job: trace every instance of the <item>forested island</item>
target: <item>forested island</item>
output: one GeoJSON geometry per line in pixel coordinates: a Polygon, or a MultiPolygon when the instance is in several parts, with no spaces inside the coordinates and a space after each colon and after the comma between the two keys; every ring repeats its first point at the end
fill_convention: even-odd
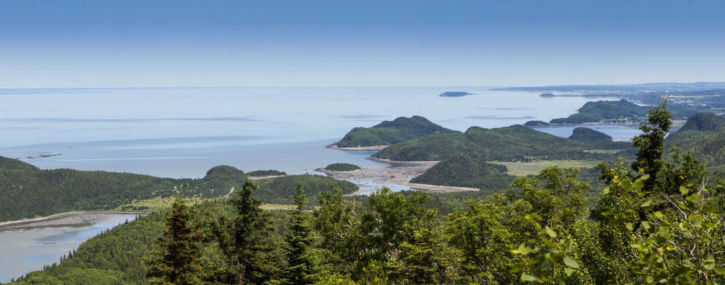
{"type": "Polygon", "coordinates": [[[445,128],[431,122],[425,118],[420,116],[413,116],[409,118],[399,117],[392,121],[386,121],[369,128],[354,128],[349,132],[339,141],[331,146],[341,148],[353,148],[377,146],[384,146],[429,135],[438,133],[442,134],[451,133],[457,133],[455,131],[445,128]]]}
{"type": "Polygon", "coordinates": [[[445,97],[461,97],[466,96],[473,95],[475,94],[463,91],[447,91],[442,93],[438,96],[445,97]]]}
{"type": "Polygon", "coordinates": [[[631,149],[626,143],[611,142],[607,144],[602,144],[564,138],[541,132],[519,125],[514,125],[508,127],[489,129],[474,127],[469,128],[465,133],[437,134],[406,141],[392,145],[374,154],[373,157],[395,160],[409,161],[416,160],[441,160],[458,153],[463,153],[473,156],[483,157],[489,160],[516,161],[522,161],[534,159],[605,159],[602,155],[585,151],[599,148],[624,150],[631,149]]]}
{"type": "MultiPolygon", "coordinates": [[[[392,192],[384,188],[369,196],[345,198],[341,189],[333,186],[311,198],[306,187],[299,185],[294,196],[294,209],[290,211],[263,211],[255,194],[261,187],[248,180],[237,186],[240,190],[227,202],[213,200],[190,208],[179,195],[170,209],[130,222],[92,239],[54,265],[16,280],[15,284],[79,284],[156,283],[189,284],[201,283],[236,284],[453,284],[488,283],[511,284],[529,283],[562,284],[711,284],[725,282],[725,222],[725,194],[720,179],[715,179],[698,157],[716,155],[722,147],[696,148],[722,138],[723,119],[710,115],[696,115],[680,130],[666,138],[672,124],[671,115],[663,106],[650,111],[640,135],[633,139],[630,163],[604,162],[599,165],[598,183],[605,185],[593,203],[589,204],[585,195],[593,185],[579,180],[576,169],[556,167],[547,168],[532,176],[513,178],[506,190],[462,203],[457,193],[432,195],[419,192],[392,192]],[[682,145],[682,150],[666,152],[668,147],[682,145]],[[456,211],[448,211],[450,204],[461,205],[456,211]],[[319,206],[308,211],[312,199],[319,206]]],[[[464,150],[474,143],[485,149],[475,153],[447,153],[429,144],[430,137],[405,146],[435,154],[414,155],[410,152],[394,152],[401,157],[441,157],[443,161],[419,179],[434,181],[454,175],[464,183],[477,183],[478,175],[503,175],[504,167],[487,164],[490,157],[517,158],[496,149],[498,144],[480,143],[498,137],[501,143],[511,143],[511,138],[527,138],[530,143],[540,139],[551,146],[543,151],[544,143],[534,145],[512,144],[513,148],[529,154],[541,151],[552,158],[571,155],[593,143],[618,146],[596,132],[581,130],[568,139],[541,136],[522,126],[498,129],[470,129],[465,134],[431,135],[464,150]]],[[[221,169],[220,176],[232,173],[231,169],[221,169]]]]}
{"type": "MultiPolygon", "coordinates": [[[[161,197],[172,197],[177,194],[205,199],[212,199],[231,196],[234,187],[242,184],[247,179],[247,173],[230,166],[218,166],[209,170],[202,179],[181,179],[161,178],[145,175],[99,171],[83,171],[66,169],[42,170],[18,160],[0,157],[0,222],[5,221],[42,216],[77,210],[113,210],[122,205],[131,205],[142,200],[161,197]]],[[[359,188],[352,183],[315,175],[290,175],[283,177],[259,180],[260,191],[255,192],[255,197],[266,203],[292,204],[295,185],[299,182],[308,189],[307,193],[312,197],[316,197],[317,193],[333,185],[341,188],[344,193],[353,193],[359,188]]]]}
{"type": "Polygon", "coordinates": [[[332,164],[328,165],[324,168],[327,170],[336,171],[350,171],[360,169],[360,167],[356,165],[347,163],[334,163],[332,164]]]}

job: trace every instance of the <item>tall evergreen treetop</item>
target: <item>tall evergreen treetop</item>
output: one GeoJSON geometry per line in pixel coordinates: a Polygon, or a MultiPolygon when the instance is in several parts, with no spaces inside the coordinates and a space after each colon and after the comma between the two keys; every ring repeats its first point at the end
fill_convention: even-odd
{"type": "Polygon", "coordinates": [[[288,252],[288,263],[286,283],[295,285],[312,284],[315,282],[316,264],[311,251],[313,244],[312,230],[309,223],[308,214],[303,211],[305,202],[305,198],[302,185],[298,184],[296,189],[295,202],[297,208],[292,214],[292,222],[289,227],[291,233],[287,236],[288,252]]]}
{"type": "Polygon", "coordinates": [[[672,124],[672,115],[667,111],[666,100],[661,106],[653,108],[649,111],[648,124],[643,125],[639,128],[643,133],[633,138],[633,145],[640,148],[636,155],[636,159],[632,165],[633,170],[640,172],[644,175],[649,175],[649,179],[645,183],[648,189],[654,189],[657,182],[657,175],[663,167],[664,161],[663,159],[665,136],[669,131],[672,124]]]}
{"type": "Polygon", "coordinates": [[[194,231],[190,225],[191,215],[181,196],[177,196],[174,201],[171,212],[167,218],[166,225],[166,229],[161,237],[156,240],[162,250],[153,252],[155,256],[150,263],[151,267],[149,272],[149,276],[153,284],[201,284],[200,275],[201,271],[201,267],[198,262],[199,251],[197,243],[201,237],[201,232],[194,231]]]}

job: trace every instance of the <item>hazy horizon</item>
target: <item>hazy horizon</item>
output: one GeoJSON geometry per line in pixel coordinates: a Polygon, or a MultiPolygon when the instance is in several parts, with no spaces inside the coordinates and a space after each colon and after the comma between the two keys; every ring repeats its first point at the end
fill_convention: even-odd
{"type": "Polygon", "coordinates": [[[77,0],[59,1],[8,0],[0,3],[0,88],[67,88],[196,87],[200,86],[259,87],[523,86],[719,81],[725,80],[725,49],[725,20],[718,12],[725,10],[725,3],[717,1],[503,1],[499,2],[479,1],[367,1],[362,3],[316,1],[148,1],[98,2],[77,0]]]}

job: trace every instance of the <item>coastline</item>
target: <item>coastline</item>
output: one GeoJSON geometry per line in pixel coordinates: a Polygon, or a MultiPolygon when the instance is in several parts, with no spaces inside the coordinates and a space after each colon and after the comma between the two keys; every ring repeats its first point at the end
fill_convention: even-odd
{"type": "Polygon", "coordinates": [[[105,215],[135,215],[144,216],[151,213],[145,212],[114,212],[92,211],[71,211],[42,217],[0,222],[0,231],[5,230],[30,228],[39,227],[50,227],[73,226],[77,226],[91,224],[100,218],[105,215]]]}
{"type": "Polygon", "coordinates": [[[247,177],[251,180],[259,180],[275,178],[279,178],[289,176],[287,175],[269,175],[267,176],[249,176],[247,177]]]}
{"type": "MultiPolygon", "coordinates": [[[[412,183],[409,181],[420,175],[439,162],[437,161],[398,161],[369,157],[370,160],[391,164],[390,168],[378,168],[374,169],[368,168],[364,168],[348,171],[333,171],[322,168],[314,169],[336,179],[343,180],[357,184],[388,185],[394,185],[406,187],[414,190],[443,193],[473,191],[479,191],[478,188],[412,183]]],[[[368,194],[370,191],[361,188],[349,196],[368,194]]]]}
{"type": "Polygon", "coordinates": [[[329,145],[325,148],[351,151],[379,151],[389,146],[387,145],[368,146],[350,147],[340,147],[334,144],[329,145]]]}
{"type": "MultiPolygon", "coordinates": [[[[619,126],[633,128],[635,129],[644,124],[644,122],[635,121],[629,122],[603,122],[591,122],[570,124],[566,123],[548,123],[548,125],[542,125],[530,126],[530,128],[550,128],[563,127],[586,126],[619,126]]],[[[687,120],[680,119],[676,119],[672,121],[671,132],[675,132],[685,124],[687,120]]]]}

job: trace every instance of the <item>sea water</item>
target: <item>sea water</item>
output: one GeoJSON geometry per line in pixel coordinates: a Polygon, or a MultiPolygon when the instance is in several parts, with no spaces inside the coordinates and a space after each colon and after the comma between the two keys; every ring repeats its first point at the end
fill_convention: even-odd
{"type": "Polygon", "coordinates": [[[101,215],[94,223],[73,226],[51,227],[39,227],[23,229],[0,230],[0,252],[2,256],[0,260],[0,282],[8,282],[13,278],[17,278],[31,271],[42,269],[44,265],[48,265],[59,262],[60,257],[66,255],[77,248],[84,241],[102,232],[125,222],[134,220],[137,216],[136,214],[117,214],[109,213],[101,215]]]}
{"type": "MultiPolygon", "coordinates": [[[[324,148],[355,127],[367,127],[402,116],[420,115],[447,128],[463,131],[472,126],[490,128],[521,124],[530,120],[546,120],[571,115],[586,102],[594,99],[578,97],[542,98],[537,93],[496,91],[483,87],[448,87],[400,88],[134,88],[102,89],[0,89],[0,155],[19,159],[44,169],[64,168],[129,172],[168,177],[203,177],[207,170],[216,165],[230,165],[246,171],[260,169],[275,169],[295,174],[314,173],[314,169],[335,162],[353,163],[365,167],[388,167],[387,164],[367,160],[372,151],[346,151],[324,148]],[[451,98],[438,96],[443,91],[460,91],[475,93],[470,96],[451,98]],[[36,157],[41,154],[56,156],[36,157]]],[[[75,227],[49,227],[20,230],[0,231],[0,283],[52,263],[87,239],[132,217],[112,216],[95,224],[75,227]]],[[[636,129],[618,126],[588,126],[613,136],[615,140],[628,140],[638,133],[636,129]]],[[[569,136],[575,126],[538,129],[559,136],[569,136]]]]}
{"type": "MultiPolygon", "coordinates": [[[[420,115],[447,128],[463,131],[472,126],[490,128],[521,124],[530,120],[546,121],[571,114],[588,101],[600,99],[578,97],[542,98],[536,93],[492,90],[486,87],[397,87],[393,88],[117,88],[95,89],[0,89],[0,155],[20,159],[44,169],[65,168],[130,172],[168,177],[203,177],[208,169],[216,165],[227,164],[244,170],[275,169],[295,174],[314,172],[315,168],[336,162],[354,163],[364,167],[388,167],[365,159],[373,152],[356,152],[326,149],[326,145],[333,143],[354,127],[370,127],[380,122],[402,116],[420,115]],[[442,92],[451,90],[475,93],[470,96],[450,98],[438,96],[442,92]],[[36,157],[41,154],[57,156],[36,157]]],[[[637,133],[636,129],[614,126],[598,126],[594,128],[611,135],[617,140],[628,140],[637,133]]],[[[539,129],[560,136],[569,136],[573,126],[539,129]]]]}

